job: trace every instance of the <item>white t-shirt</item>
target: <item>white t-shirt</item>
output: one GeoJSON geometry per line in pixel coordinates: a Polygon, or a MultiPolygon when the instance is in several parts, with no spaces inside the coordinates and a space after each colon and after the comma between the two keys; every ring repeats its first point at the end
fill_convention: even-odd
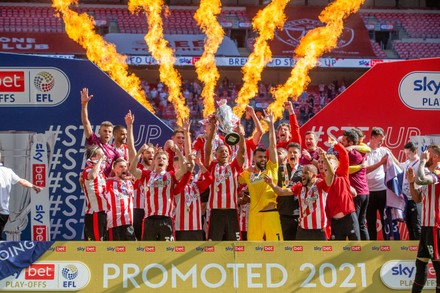
{"type": "MultiPolygon", "coordinates": [[[[370,191],[379,191],[386,190],[385,179],[385,172],[383,166],[379,166],[378,168],[371,172],[367,174],[368,185],[370,191]]],[[[367,153],[367,163],[369,166],[378,163],[388,152],[386,148],[380,147],[367,153]]]]}
{"type": "Polygon", "coordinates": [[[9,214],[9,202],[11,187],[19,182],[21,179],[19,176],[14,173],[12,169],[5,167],[0,162],[0,214],[7,215],[9,214]]]}

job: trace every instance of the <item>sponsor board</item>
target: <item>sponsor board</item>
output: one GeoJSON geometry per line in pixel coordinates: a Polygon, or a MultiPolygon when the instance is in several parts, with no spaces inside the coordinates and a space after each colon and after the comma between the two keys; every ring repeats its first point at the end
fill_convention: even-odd
{"type": "MultiPolygon", "coordinates": [[[[81,106],[78,93],[85,87],[89,88],[89,93],[94,95],[93,101],[88,104],[89,118],[93,132],[98,134],[101,121],[111,121],[115,124],[125,125],[124,118],[129,110],[137,117],[134,127],[135,147],[139,148],[143,143],[149,143],[163,145],[172,133],[171,128],[135,100],[91,62],[84,60],[74,60],[5,53],[0,53],[0,124],[3,128],[0,132],[0,149],[5,165],[11,166],[21,178],[28,178],[36,185],[45,186],[42,192],[37,195],[31,193],[32,204],[44,201],[34,206],[34,212],[27,222],[37,226],[46,225],[32,229],[30,224],[21,232],[21,240],[37,239],[31,235],[35,232],[39,240],[81,240],[83,236],[85,207],[84,196],[77,178],[85,166],[84,153],[86,139],[81,121],[81,106]],[[45,135],[38,141],[33,138],[35,134],[45,135]],[[31,147],[34,147],[35,155],[30,155],[31,147]]],[[[28,195],[29,189],[24,189],[23,196],[11,198],[11,206],[17,207],[13,214],[21,214],[20,206],[21,198],[28,195]]]]}
{"type": "Polygon", "coordinates": [[[0,102],[1,106],[21,107],[40,106],[38,107],[56,106],[65,101],[69,94],[70,90],[70,81],[66,74],[58,68],[48,67],[26,68],[0,68],[0,102]]]}
{"type": "Polygon", "coordinates": [[[418,152],[420,154],[427,150],[430,145],[433,144],[440,144],[440,135],[438,134],[434,135],[430,135],[416,136],[411,137],[411,141],[412,141],[417,144],[418,152]]]}
{"type": "Polygon", "coordinates": [[[389,148],[399,161],[405,161],[404,146],[413,136],[426,136],[439,133],[437,124],[431,122],[438,120],[439,107],[435,107],[440,94],[440,58],[426,59],[378,63],[303,125],[300,130],[303,134],[307,131],[314,131],[317,135],[318,143],[329,147],[327,141],[329,136],[339,137],[343,131],[356,127],[360,128],[366,136],[364,141],[369,142],[372,127],[382,127],[386,134],[383,145],[389,148]],[[363,109],[360,115],[349,109],[363,109]],[[423,99],[431,100],[424,104],[423,99]]]}
{"type": "MultiPolygon", "coordinates": [[[[379,63],[398,61],[394,59],[381,59],[359,58],[336,58],[328,57],[326,58],[319,58],[316,65],[317,67],[332,68],[369,68],[379,63]]],[[[133,55],[132,56],[128,56],[126,61],[128,65],[135,66],[154,66],[158,64],[157,60],[151,56],[133,55]]],[[[238,67],[244,66],[249,59],[246,57],[215,57],[216,63],[217,66],[238,67]]],[[[266,67],[287,68],[291,68],[296,64],[297,60],[296,58],[284,57],[274,57],[267,63],[266,67]]],[[[180,57],[175,59],[174,64],[176,66],[194,66],[195,62],[201,57],[197,56],[188,56],[186,57],[180,57]]]]}
{"type": "Polygon", "coordinates": [[[401,101],[408,107],[417,110],[440,110],[440,72],[412,72],[406,75],[401,81],[399,85],[399,94],[401,101]]]}
{"type": "MultiPolygon", "coordinates": [[[[411,289],[414,281],[416,270],[415,264],[415,260],[391,260],[383,264],[380,270],[380,278],[384,285],[391,289],[398,290],[406,290],[411,289]]],[[[428,278],[426,283],[424,289],[435,289],[436,285],[436,280],[435,271],[433,267],[431,261],[428,265],[428,278]]]]}
{"type": "Polygon", "coordinates": [[[32,136],[31,155],[31,176],[33,184],[43,188],[38,194],[32,189],[31,192],[31,236],[33,241],[50,241],[50,209],[49,192],[47,184],[47,180],[49,167],[48,162],[49,159],[48,144],[46,140],[46,136],[42,134],[36,134],[32,136]]]}
{"type": "MultiPolygon", "coordinates": [[[[376,292],[390,292],[409,289],[415,274],[414,263],[417,252],[408,248],[417,246],[417,241],[335,241],[330,243],[316,240],[311,246],[306,242],[268,242],[211,242],[207,245],[191,242],[182,242],[175,246],[165,242],[145,246],[135,242],[115,242],[111,244],[103,242],[93,242],[93,253],[77,253],[87,250],[84,242],[70,241],[53,244],[54,250],[44,254],[39,261],[17,274],[0,281],[0,290],[10,290],[25,291],[30,289],[43,291],[58,290],[81,290],[81,292],[126,291],[143,292],[153,289],[157,292],[204,292],[215,289],[225,292],[294,292],[333,292],[337,293],[376,292]],[[51,252],[62,246],[66,248],[64,253],[51,252]],[[387,253],[380,252],[380,247],[391,247],[387,253]],[[126,253],[114,253],[122,247],[126,253]],[[154,251],[146,256],[145,251],[154,251]]],[[[435,285],[435,277],[432,266],[429,264],[428,282],[435,285]]],[[[13,250],[9,255],[19,253],[13,250]]]]}
{"type": "Polygon", "coordinates": [[[78,291],[86,287],[90,281],[91,277],[91,273],[88,267],[84,263],[77,261],[49,261],[43,262],[38,261],[16,274],[0,280],[0,290],[5,291],[78,291]]]}

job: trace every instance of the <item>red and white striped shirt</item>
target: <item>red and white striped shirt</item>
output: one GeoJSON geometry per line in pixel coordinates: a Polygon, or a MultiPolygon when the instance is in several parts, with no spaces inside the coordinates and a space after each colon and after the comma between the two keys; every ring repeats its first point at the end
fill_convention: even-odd
{"type": "Polygon", "coordinates": [[[92,180],[87,179],[89,174],[92,170],[93,166],[88,160],[87,165],[83,171],[82,176],[84,180],[82,184],[85,195],[86,203],[86,214],[93,214],[94,212],[107,211],[109,208],[106,196],[106,178],[103,172],[103,168],[101,168],[96,178],[92,180]]]}
{"type": "Polygon", "coordinates": [[[133,208],[132,199],[134,195],[133,185],[130,180],[125,180],[114,177],[111,178],[107,179],[107,195],[110,207],[110,209],[107,213],[107,225],[108,229],[115,227],[126,225],[133,225],[133,208]]]}
{"type": "MultiPolygon", "coordinates": [[[[137,209],[144,209],[145,207],[145,187],[142,183],[141,179],[139,179],[135,181],[134,186],[135,193],[133,203],[133,207],[137,209]]],[[[141,171],[145,169],[146,168],[143,164],[139,162],[137,165],[137,169],[141,171]]]]}
{"type": "Polygon", "coordinates": [[[175,212],[175,223],[174,221],[176,231],[193,231],[202,230],[201,216],[202,214],[201,201],[200,194],[204,192],[211,184],[213,180],[211,173],[207,172],[202,175],[201,180],[197,181],[185,186],[184,191],[180,193],[175,196],[175,201],[176,205],[175,212]]]}
{"type": "Polygon", "coordinates": [[[300,227],[303,229],[322,229],[327,227],[327,218],[325,212],[325,207],[327,198],[327,194],[328,188],[324,181],[319,178],[311,188],[304,187],[300,181],[290,188],[295,196],[299,196],[300,210],[300,227]]]}
{"type": "Polygon", "coordinates": [[[440,168],[438,165],[435,170],[432,172],[427,173],[427,175],[431,175],[433,179],[433,184],[428,185],[423,187],[422,192],[423,192],[422,207],[422,226],[427,227],[436,227],[440,228],[440,168]]]}
{"type": "Polygon", "coordinates": [[[126,161],[128,162],[129,161],[128,154],[128,145],[126,144],[122,144],[120,148],[117,148],[113,143],[113,145],[117,151],[120,157],[121,157],[126,161]]]}
{"type": "Polygon", "coordinates": [[[234,159],[231,164],[226,164],[225,166],[221,166],[217,161],[211,163],[208,169],[211,173],[215,181],[211,184],[208,205],[209,209],[237,209],[237,199],[238,177],[242,169],[238,164],[236,159],[234,159]]]}
{"type": "Polygon", "coordinates": [[[246,203],[246,204],[239,205],[238,214],[239,223],[239,227],[241,232],[246,232],[248,229],[248,221],[249,217],[250,203],[246,203]]]}
{"type": "MultiPolygon", "coordinates": [[[[202,164],[205,164],[205,147],[206,139],[203,135],[199,135],[201,136],[197,137],[193,144],[192,150],[196,151],[198,157],[202,158],[201,159],[202,164]]],[[[212,160],[215,160],[215,152],[219,145],[225,145],[224,138],[224,137],[217,134],[216,134],[213,140],[212,147],[212,160]]]]}
{"type": "Polygon", "coordinates": [[[173,171],[157,173],[150,170],[143,170],[141,180],[143,186],[144,184],[145,194],[145,218],[156,215],[162,216],[173,217],[174,207],[174,201],[175,189],[183,190],[183,188],[189,181],[180,180],[178,183],[173,171]]]}

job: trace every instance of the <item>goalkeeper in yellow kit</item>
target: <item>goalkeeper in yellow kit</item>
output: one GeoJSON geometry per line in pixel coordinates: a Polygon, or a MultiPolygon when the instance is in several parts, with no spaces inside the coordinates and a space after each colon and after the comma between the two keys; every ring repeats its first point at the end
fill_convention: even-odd
{"type": "Polygon", "coordinates": [[[267,150],[263,148],[257,148],[253,154],[253,167],[249,170],[242,172],[239,178],[239,183],[248,185],[250,200],[250,206],[247,239],[253,241],[263,241],[261,240],[272,241],[283,240],[282,232],[279,215],[277,208],[277,195],[272,189],[264,180],[264,176],[268,176],[272,178],[275,183],[278,179],[278,161],[276,149],[276,142],[274,124],[274,115],[265,111],[265,115],[263,119],[269,126],[269,146],[267,150]],[[267,160],[267,154],[269,154],[269,160],[267,160]]]}

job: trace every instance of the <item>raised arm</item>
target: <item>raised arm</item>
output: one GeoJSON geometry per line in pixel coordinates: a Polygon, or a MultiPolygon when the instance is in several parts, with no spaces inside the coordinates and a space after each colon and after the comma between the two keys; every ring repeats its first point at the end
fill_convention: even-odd
{"type": "Polygon", "coordinates": [[[81,97],[81,119],[84,129],[85,136],[87,139],[90,138],[93,133],[91,125],[88,116],[88,102],[92,99],[93,95],[89,96],[88,92],[88,88],[83,88],[80,93],[81,97]]]}
{"type": "Polygon", "coordinates": [[[266,110],[264,110],[264,121],[268,124],[269,136],[269,145],[268,149],[269,155],[269,160],[274,163],[278,164],[278,157],[276,149],[276,136],[274,126],[274,118],[273,113],[270,112],[266,110]]]}
{"type": "Polygon", "coordinates": [[[192,145],[190,129],[191,124],[191,120],[189,117],[187,120],[183,121],[182,126],[184,133],[184,149],[185,155],[187,155],[191,154],[192,150],[191,149],[192,145]]]}
{"type": "Polygon", "coordinates": [[[199,167],[202,174],[207,172],[208,171],[206,167],[202,162],[200,157],[198,156],[192,155],[194,156],[194,160],[195,164],[199,167]]]}
{"type": "Polygon", "coordinates": [[[179,168],[175,175],[177,180],[180,180],[183,176],[188,171],[187,166],[187,161],[184,157],[182,153],[179,148],[175,145],[173,149],[172,149],[175,153],[178,158],[179,168]]]}
{"type": "Polygon", "coordinates": [[[245,158],[246,154],[246,147],[244,135],[244,129],[240,122],[239,125],[237,127],[237,131],[240,137],[238,145],[240,145],[239,146],[236,157],[237,162],[240,167],[243,168],[246,160],[245,158]]]}
{"type": "Polygon", "coordinates": [[[212,126],[208,128],[209,130],[209,132],[207,134],[207,138],[205,144],[205,158],[204,163],[205,161],[205,166],[210,166],[210,165],[212,161],[212,152],[213,140],[215,136],[216,128],[215,122],[216,123],[215,117],[211,117],[208,123],[212,124],[210,125],[212,126]]]}
{"type": "Polygon", "coordinates": [[[336,171],[336,173],[340,176],[348,176],[349,172],[349,160],[348,153],[344,146],[340,143],[336,143],[334,146],[334,150],[338,152],[339,154],[339,165],[336,171]]]}
{"type": "Polygon", "coordinates": [[[260,143],[262,135],[263,135],[263,129],[259,120],[252,106],[247,105],[246,108],[246,112],[251,116],[253,121],[255,125],[255,131],[253,134],[252,138],[255,145],[257,145],[260,143]]]}
{"type": "Polygon", "coordinates": [[[300,135],[300,129],[293,106],[290,100],[289,102],[285,102],[284,107],[288,110],[289,114],[289,119],[291,130],[291,137],[290,142],[296,142],[301,145],[302,145],[302,139],[300,135]]]}
{"type": "Polygon", "coordinates": [[[130,109],[129,111],[125,117],[125,121],[127,129],[127,135],[128,157],[129,162],[131,162],[134,157],[136,156],[136,152],[134,144],[133,124],[135,118],[130,109]]]}
{"type": "Polygon", "coordinates": [[[326,153],[322,148],[318,148],[318,150],[320,158],[321,159],[323,160],[325,171],[325,181],[327,186],[331,186],[333,183],[333,182],[335,175],[335,171],[330,163],[326,153]]]}
{"type": "Polygon", "coordinates": [[[170,139],[166,141],[164,145],[163,150],[168,152],[168,151],[173,149],[175,145],[174,141],[171,139],[170,139]]]}
{"type": "Polygon", "coordinates": [[[129,171],[136,179],[140,179],[142,176],[142,171],[137,168],[137,164],[142,153],[147,149],[147,145],[145,144],[144,143],[136,154],[132,159],[130,163],[129,170],[129,171]]]}
{"type": "Polygon", "coordinates": [[[425,172],[425,169],[426,163],[429,159],[429,153],[430,152],[426,151],[422,153],[420,157],[420,163],[418,168],[417,173],[416,183],[419,185],[428,185],[433,184],[434,180],[431,175],[427,175],[425,172]]]}
{"type": "Polygon", "coordinates": [[[193,156],[195,163],[199,166],[201,173],[201,178],[204,178],[201,180],[199,179],[196,183],[199,189],[199,192],[202,193],[211,185],[214,180],[213,176],[212,175],[201,162],[200,158],[198,157],[193,156]]]}
{"type": "Polygon", "coordinates": [[[414,171],[412,167],[409,167],[407,170],[405,175],[410,187],[410,193],[412,198],[416,203],[420,203],[422,200],[422,195],[420,191],[421,190],[416,189],[415,186],[415,181],[416,177],[414,171]]]}
{"type": "Polygon", "coordinates": [[[98,177],[102,162],[105,162],[106,160],[105,154],[101,148],[97,148],[96,151],[96,155],[94,156],[97,160],[97,161],[88,174],[86,179],[89,180],[93,180],[98,177]]]}

